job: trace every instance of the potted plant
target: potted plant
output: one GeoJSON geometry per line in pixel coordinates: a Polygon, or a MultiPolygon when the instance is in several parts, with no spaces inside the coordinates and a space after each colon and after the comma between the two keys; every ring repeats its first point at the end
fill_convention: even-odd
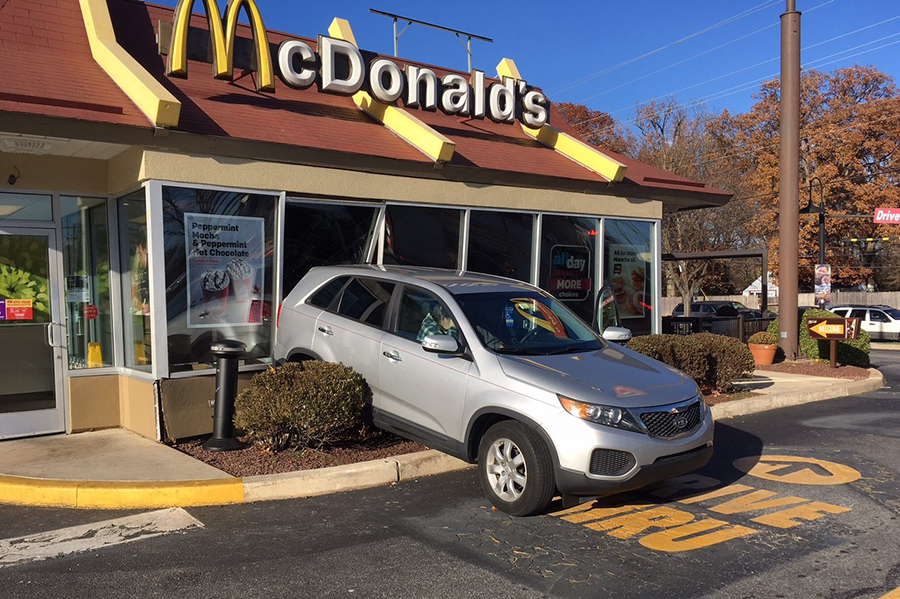
{"type": "Polygon", "coordinates": [[[753,356],[756,365],[769,365],[773,363],[776,351],[778,347],[776,337],[772,334],[765,331],[761,331],[752,335],[748,341],[748,346],[753,356]]]}

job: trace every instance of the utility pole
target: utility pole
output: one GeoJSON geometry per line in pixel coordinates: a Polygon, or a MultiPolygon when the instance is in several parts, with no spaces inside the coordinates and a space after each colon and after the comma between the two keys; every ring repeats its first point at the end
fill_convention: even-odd
{"type": "Polygon", "coordinates": [[[781,15],[781,79],[779,183],[779,327],[780,337],[779,342],[787,360],[795,360],[799,353],[798,281],[799,243],[799,132],[800,98],[800,14],[796,9],[796,0],[786,0],[786,12],[781,15]]]}

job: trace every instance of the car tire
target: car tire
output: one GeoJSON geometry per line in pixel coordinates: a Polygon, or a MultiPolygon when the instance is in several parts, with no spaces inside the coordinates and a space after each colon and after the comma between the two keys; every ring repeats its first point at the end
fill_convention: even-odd
{"type": "Polygon", "coordinates": [[[479,480],[484,492],[495,507],[500,510],[515,516],[529,516],[545,510],[552,500],[555,489],[552,459],[544,441],[533,429],[517,421],[507,420],[493,425],[484,435],[479,446],[478,466],[479,480]]]}

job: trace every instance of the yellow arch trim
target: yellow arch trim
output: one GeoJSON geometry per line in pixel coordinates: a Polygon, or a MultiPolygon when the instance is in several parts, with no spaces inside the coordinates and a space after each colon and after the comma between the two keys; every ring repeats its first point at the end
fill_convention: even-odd
{"type": "MultiPolygon", "coordinates": [[[[556,129],[549,125],[545,125],[538,129],[532,128],[522,123],[522,128],[524,132],[546,146],[589,169],[599,174],[611,182],[618,182],[623,179],[627,171],[627,167],[620,162],[604,154],[600,150],[556,129]]],[[[497,66],[498,77],[523,80],[513,59],[504,58],[497,66]]]]}
{"type": "MultiPolygon", "coordinates": [[[[173,32],[167,62],[167,75],[183,77],[187,76],[187,49],[188,33],[191,15],[196,0],[179,0],[174,12],[173,21],[173,32]]],[[[227,78],[231,76],[230,61],[226,52],[226,46],[221,14],[215,0],[202,0],[206,11],[213,53],[213,73],[216,78],[227,78]]]]}
{"type": "MultiPolygon", "coordinates": [[[[351,97],[357,106],[404,140],[424,153],[436,162],[449,162],[455,152],[455,143],[403,109],[380,102],[365,91],[359,91],[351,97]]],[[[349,22],[336,17],[328,28],[329,35],[333,38],[349,42],[358,47],[349,22]]]]}
{"type": "Polygon", "coordinates": [[[234,45],[240,9],[244,6],[250,19],[253,37],[256,45],[256,69],[258,77],[257,84],[258,91],[275,91],[273,65],[265,27],[262,17],[255,0],[229,0],[226,11],[226,64],[228,75],[232,75],[233,67],[234,45]]]}
{"type": "Polygon", "coordinates": [[[106,0],[80,0],[80,6],[93,59],[128,97],[157,127],[175,127],[179,122],[181,103],[169,92],[123,48],[117,43],[106,0]]]}

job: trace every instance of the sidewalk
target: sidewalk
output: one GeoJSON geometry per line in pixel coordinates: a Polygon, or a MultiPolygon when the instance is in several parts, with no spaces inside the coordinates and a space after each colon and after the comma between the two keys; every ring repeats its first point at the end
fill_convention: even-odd
{"type": "MultiPolygon", "coordinates": [[[[229,504],[278,499],[300,498],[385,485],[471,467],[466,463],[433,450],[356,464],[282,474],[236,478],[171,448],[122,429],[113,429],[94,432],[0,441],[0,503],[65,507],[139,509],[229,504]]],[[[759,372],[753,379],[738,383],[741,388],[754,391],[760,396],[715,405],[711,408],[717,420],[810,402],[869,392],[883,387],[883,376],[872,368],[869,380],[857,381],[771,372],[759,372]]]]}

